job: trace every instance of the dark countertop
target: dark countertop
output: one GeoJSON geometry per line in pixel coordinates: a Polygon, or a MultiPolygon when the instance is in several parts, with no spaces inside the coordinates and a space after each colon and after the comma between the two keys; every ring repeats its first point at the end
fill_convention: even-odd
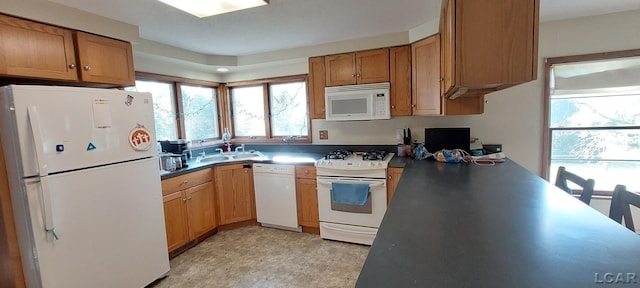
{"type": "Polygon", "coordinates": [[[314,165],[315,160],[322,158],[325,154],[317,153],[289,152],[264,152],[260,151],[265,157],[262,159],[250,160],[252,159],[247,159],[232,161],[213,162],[201,163],[197,162],[195,157],[188,161],[188,167],[177,170],[176,171],[161,175],[161,179],[163,180],[204,169],[213,167],[217,165],[222,165],[247,162],[266,163],[288,164],[295,165],[314,165]]]}
{"type": "Polygon", "coordinates": [[[416,160],[414,160],[410,157],[404,157],[394,156],[391,160],[388,165],[388,167],[395,168],[403,168],[409,163],[411,163],[416,160]]]}
{"type": "Polygon", "coordinates": [[[632,284],[616,284],[623,287],[638,287],[640,280],[640,237],[629,230],[511,161],[493,166],[479,166],[472,164],[446,164],[433,161],[407,161],[404,171],[357,282],[356,287],[589,287],[616,286],[606,282],[620,275],[632,284]],[[605,278],[605,273],[614,273],[612,278],[605,278]],[[638,275],[634,279],[627,275],[638,275]]]}

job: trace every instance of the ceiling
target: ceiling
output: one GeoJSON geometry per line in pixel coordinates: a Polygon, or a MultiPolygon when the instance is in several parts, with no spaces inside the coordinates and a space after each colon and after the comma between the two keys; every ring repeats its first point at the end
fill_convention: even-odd
{"type": "MultiPolygon", "coordinates": [[[[198,18],[155,0],[49,0],[53,2],[123,22],[138,26],[141,38],[181,48],[206,55],[219,55],[240,56],[308,46],[399,32],[405,32],[439,17],[441,0],[282,0],[271,0],[269,5],[205,18],[198,18]]],[[[630,10],[640,9],[640,0],[540,0],[541,21],[549,21],[630,10]]]]}

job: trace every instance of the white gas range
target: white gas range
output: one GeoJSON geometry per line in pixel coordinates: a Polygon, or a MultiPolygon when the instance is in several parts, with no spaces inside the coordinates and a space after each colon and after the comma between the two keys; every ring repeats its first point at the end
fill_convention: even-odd
{"type": "Polygon", "coordinates": [[[372,151],[360,154],[352,153],[348,151],[335,151],[328,154],[322,159],[316,161],[318,201],[320,224],[320,233],[322,238],[362,244],[371,245],[386,210],[387,203],[386,194],[386,171],[389,162],[395,154],[384,151],[372,151]]]}

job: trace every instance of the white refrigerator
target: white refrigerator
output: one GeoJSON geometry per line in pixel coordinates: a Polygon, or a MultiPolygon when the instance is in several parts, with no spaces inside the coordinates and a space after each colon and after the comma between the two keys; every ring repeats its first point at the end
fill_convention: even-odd
{"type": "Polygon", "coordinates": [[[153,104],[151,94],[108,89],[44,86],[29,86],[11,85],[0,88],[0,127],[19,244],[27,286],[52,288],[97,287],[143,287],[169,272],[169,266],[160,180],[156,146],[153,104]]]}

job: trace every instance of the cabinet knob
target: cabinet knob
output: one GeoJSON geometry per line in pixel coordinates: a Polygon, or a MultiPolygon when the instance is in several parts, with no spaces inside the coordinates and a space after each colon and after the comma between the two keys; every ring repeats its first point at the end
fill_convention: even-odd
{"type": "Polygon", "coordinates": [[[307,170],[305,170],[304,173],[307,174],[310,172],[307,170]]]}
{"type": "Polygon", "coordinates": [[[392,176],[390,175],[389,174],[388,179],[392,179],[392,176]]]}
{"type": "Polygon", "coordinates": [[[353,74],[350,76],[355,77],[356,77],[356,74],[353,74]]]}
{"type": "Polygon", "coordinates": [[[444,81],[444,78],[440,78],[440,81],[444,81]]]}
{"type": "Polygon", "coordinates": [[[76,68],[76,64],[73,63],[69,65],[70,70],[71,69],[75,69],[76,68]]]}
{"type": "Polygon", "coordinates": [[[190,196],[186,198],[188,199],[186,200],[191,200],[192,198],[192,196],[190,196]]]}
{"type": "Polygon", "coordinates": [[[92,68],[88,65],[86,65],[82,68],[84,68],[84,70],[88,71],[92,68]]]}
{"type": "Polygon", "coordinates": [[[187,185],[189,181],[188,180],[184,180],[182,183],[183,185],[187,185]]]}
{"type": "Polygon", "coordinates": [[[392,107],[390,108],[395,109],[395,106],[393,105],[390,106],[392,107]]]}
{"type": "Polygon", "coordinates": [[[185,198],[182,198],[183,203],[184,202],[188,201],[187,200],[186,196],[185,198]]]}
{"type": "Polygon", "coordinates": [[[361,74],[356,74],[357,77],[361,77],[361,74]]]}
{"type": "Polygon", "coordinates": [[[411,108],[415,108],[415,105],[413,104],[412,103],[411,108]]]}
{"type": "Polygon", "coordinates": [[[323,107],[322,112],[325,112],[325,108],[324,109],[323,107]]]}

